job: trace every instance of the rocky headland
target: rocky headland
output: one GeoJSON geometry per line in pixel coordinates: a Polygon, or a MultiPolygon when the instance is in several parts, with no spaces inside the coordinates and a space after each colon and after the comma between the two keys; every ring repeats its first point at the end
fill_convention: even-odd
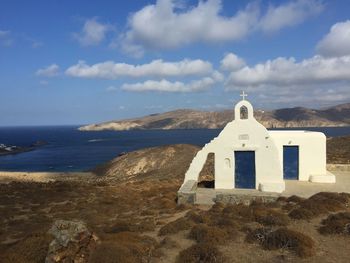
{"type": "MultiPolygon", "coordinates": [[[[93,124],[80,127],[79,130],[84,131],[119,130],[131,130],[140,129],[144,130],[151,129],[195,129],[200,128],[219,129],[223,128],[226,124],[234,118],[233,110],[227,110],[215,112],[182,109],[179,110],[145,116],[139,118],[111,121],[97,124],[93,124]]],[[[349,103],[323,109],[310,109],[301,107],[289,108],[268,111],[262,110],[256,110],[254,115],[257,120],[267,128],[309,127],[342,126],[350,126],[350,103],[349,103]]]]}

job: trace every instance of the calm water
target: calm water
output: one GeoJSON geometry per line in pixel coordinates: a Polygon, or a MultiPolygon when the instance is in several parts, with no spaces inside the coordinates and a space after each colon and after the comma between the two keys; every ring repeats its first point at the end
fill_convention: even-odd
{"type": "MultiPolygon", "coordinates": [[[[80,171],[90,169],[115,157],[120,153],[139,149],[147,147],[181,143],[195,144],[201,146],[208,142],[213,138],[219,134],[220,130],[197,129],[189,130],[171,130],[127,131],[79,132],[76,126],[61,126],[59,127],[16,127],[0,128],[0,142],[9,145],[28,146],[38,141],[45,141],[49,144],[37,148],[36,150],[15,155],[9,155],[0,157],[0,170],[15,171],[80,171]]],[[[308,130],[323,131],[327,136],[337,136],[350,135],[350,127],[335,127],[330,128],[305,128],[308,130]]]]}

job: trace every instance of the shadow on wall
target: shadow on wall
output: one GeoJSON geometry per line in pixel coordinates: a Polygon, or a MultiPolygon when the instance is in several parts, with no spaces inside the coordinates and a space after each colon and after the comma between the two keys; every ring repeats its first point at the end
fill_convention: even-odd
{"type": "Polygon", "coordinates": [[[214,188],[215,178],[215,154],[213,153],[209,153],[207,157],[206,161],[199,175],[198,182],[198,187],[201,188],[214,188]]]}

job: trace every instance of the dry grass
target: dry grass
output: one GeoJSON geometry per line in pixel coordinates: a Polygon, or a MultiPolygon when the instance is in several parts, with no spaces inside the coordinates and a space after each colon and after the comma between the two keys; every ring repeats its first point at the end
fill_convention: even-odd
{"type": "Polygon", "coordinates": [[[350,162],[350,136],[344,136],[340,137],[336,137],[327,139],[327,163],[342,164],[349,164],[350,162]]]}
{"type": "Polygon", "coordinates": [[[268,250],[285,249],[291,250],[301,257],[309,257],[315,255],[315,243],[312,238],[302,233],[292,230],[285,228],[280,228],[274,231],[270,229],[266,228],[259,228],[247,234],[246,241],[251,243],[252,242],[257,242],[261,244],[263,248],[268,250]]]}
{"type": "Polygon", "coordinates": [[[102,262],[107,263],[133,263],[139,261],[136,255],[133,254],[131,250],[126,247],[113,242],[106,242],[97,246],[90,256],[89,261],[89,263],[98,263],[102,262]]]}
{"type": "Polygon", "coordinates": [[[155,229],[156,225],[154,219],[150,218],[144,219],[137,219],[133,218],[135,219],[119,219],[115,220],[112,224],[103,228],[104,233],[116,233],[128,231],[133,232],[141,232],[152,231],[155,229]]]}
{"type": "Polygon", "coordinates": [[[199,224],[194,226],[193,226],[188,236],[189,238],[193,239],[199,243],[224,244],[223,243],[230,238],[229,234],[225,231],[224,230],[214,226],[210,226],[203,224],[199,224]]]}
{"type": "Polygon", "coordinates": [[[293,195],[291,196],[285,199],[287,200],[284,201],[289,202],[296,203],[300,203],[306,199],[301,197],[300,197],[296,195],[293,195]]]}
{"type": "Polygon", "coordinates": [[[249,206],[243,204],[231,205],[227,205],[222,211],[222,217],[228,218],[232,218],[238,221],[243,222],[256,222],[260,223],[264,225],[275,225],[284,226],[289,224],[289,219],[287,215],[280,211],[276,209],[268,207],[272,205],[270,204],[257,203],[253,203],[249,206]]]}
{"type": "Polygon", "coordinates": [[[350,235],[350,212],[339,212],[341,213],[333,214],[329,215],[326,219],[322,220],[322,225],[319,229],[320,234],[343,234],[350,235]]]}
{"type": "Polygon", "coordinates": [[[205,213],[201,213],[201,214],[197,212],[190,210],[191,211],[187,212],[186,216],[184,216],[193,222],[196,223],[204,223],[208,222],[208,218],[203,214],[205,213]]]}
{"type": "Polygon", "coordinates": [[[300,202],[296,208],[292,209],[288,216],[294,219],[310,219],[318,216],[323,214],[327,214],[330,212],[335,212],[345,210],[350,200],[350,194],[344,193],[321,192],[314,195],[307,199],[300,202]]]}
{"type": "Polygon", "coordinates": [[[129,232],[121,232],[116,234],[108,236],[93,252],[90,257],[90,262],[145,262],[149,261],[156,249],[159,245],[157,241],[149,236],[141,235],[137,233],[129,232]]]}
{"type": "Polygon", "coordinates": [[[4,253],[0,259],[1,262],[14,263],[24,263],[22,262],[31,263],[39,263],[44,262],[47,254],[50,237],[44,233],[37,233],[29,235],[21,241],[17,243],[4,253]]]}
{"type": "Polygon", "coordinates": [[[159,235],[161,236],[178,233],[180,231],[187,230],[191,228],[193,224],[191,221],[185,218],[180,218],[167,224],[162,227],[159,231],[159,235]]]}
{"type": "Polygon", "coordinates": [[[288,214],[292,219],[303,220],[308,220],[314,217],[315,216],[313,212],[305,208],[301,207],[294,209],[288,214]]]}
{"type": "Polygon", "coordinates": [[[175,240],[168,236],[167,236],[160,242],[160,246],[163,248],[170,249],[177,248],[179,245],[175,240]]]}
{"type": "Polygon", "coordinates": [[[217,247],[211,244],[207,243],[199,243],[201,244],[196,244],[180,252],[177,258],[176,262],[179,263],[221,263],[225,262],[225,260],[222,254],[218,249],[217,247]]]}

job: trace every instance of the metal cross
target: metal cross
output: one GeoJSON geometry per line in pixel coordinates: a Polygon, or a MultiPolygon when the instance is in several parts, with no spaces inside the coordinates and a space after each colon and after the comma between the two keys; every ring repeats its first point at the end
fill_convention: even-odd
{"type": "Polygon", "coordinates": [[[242,93],[240,95],[242,98],[242,100],[245,100],[245,97],[249,96],[246,94],[245,93],[243,90],[242,93]]]}

